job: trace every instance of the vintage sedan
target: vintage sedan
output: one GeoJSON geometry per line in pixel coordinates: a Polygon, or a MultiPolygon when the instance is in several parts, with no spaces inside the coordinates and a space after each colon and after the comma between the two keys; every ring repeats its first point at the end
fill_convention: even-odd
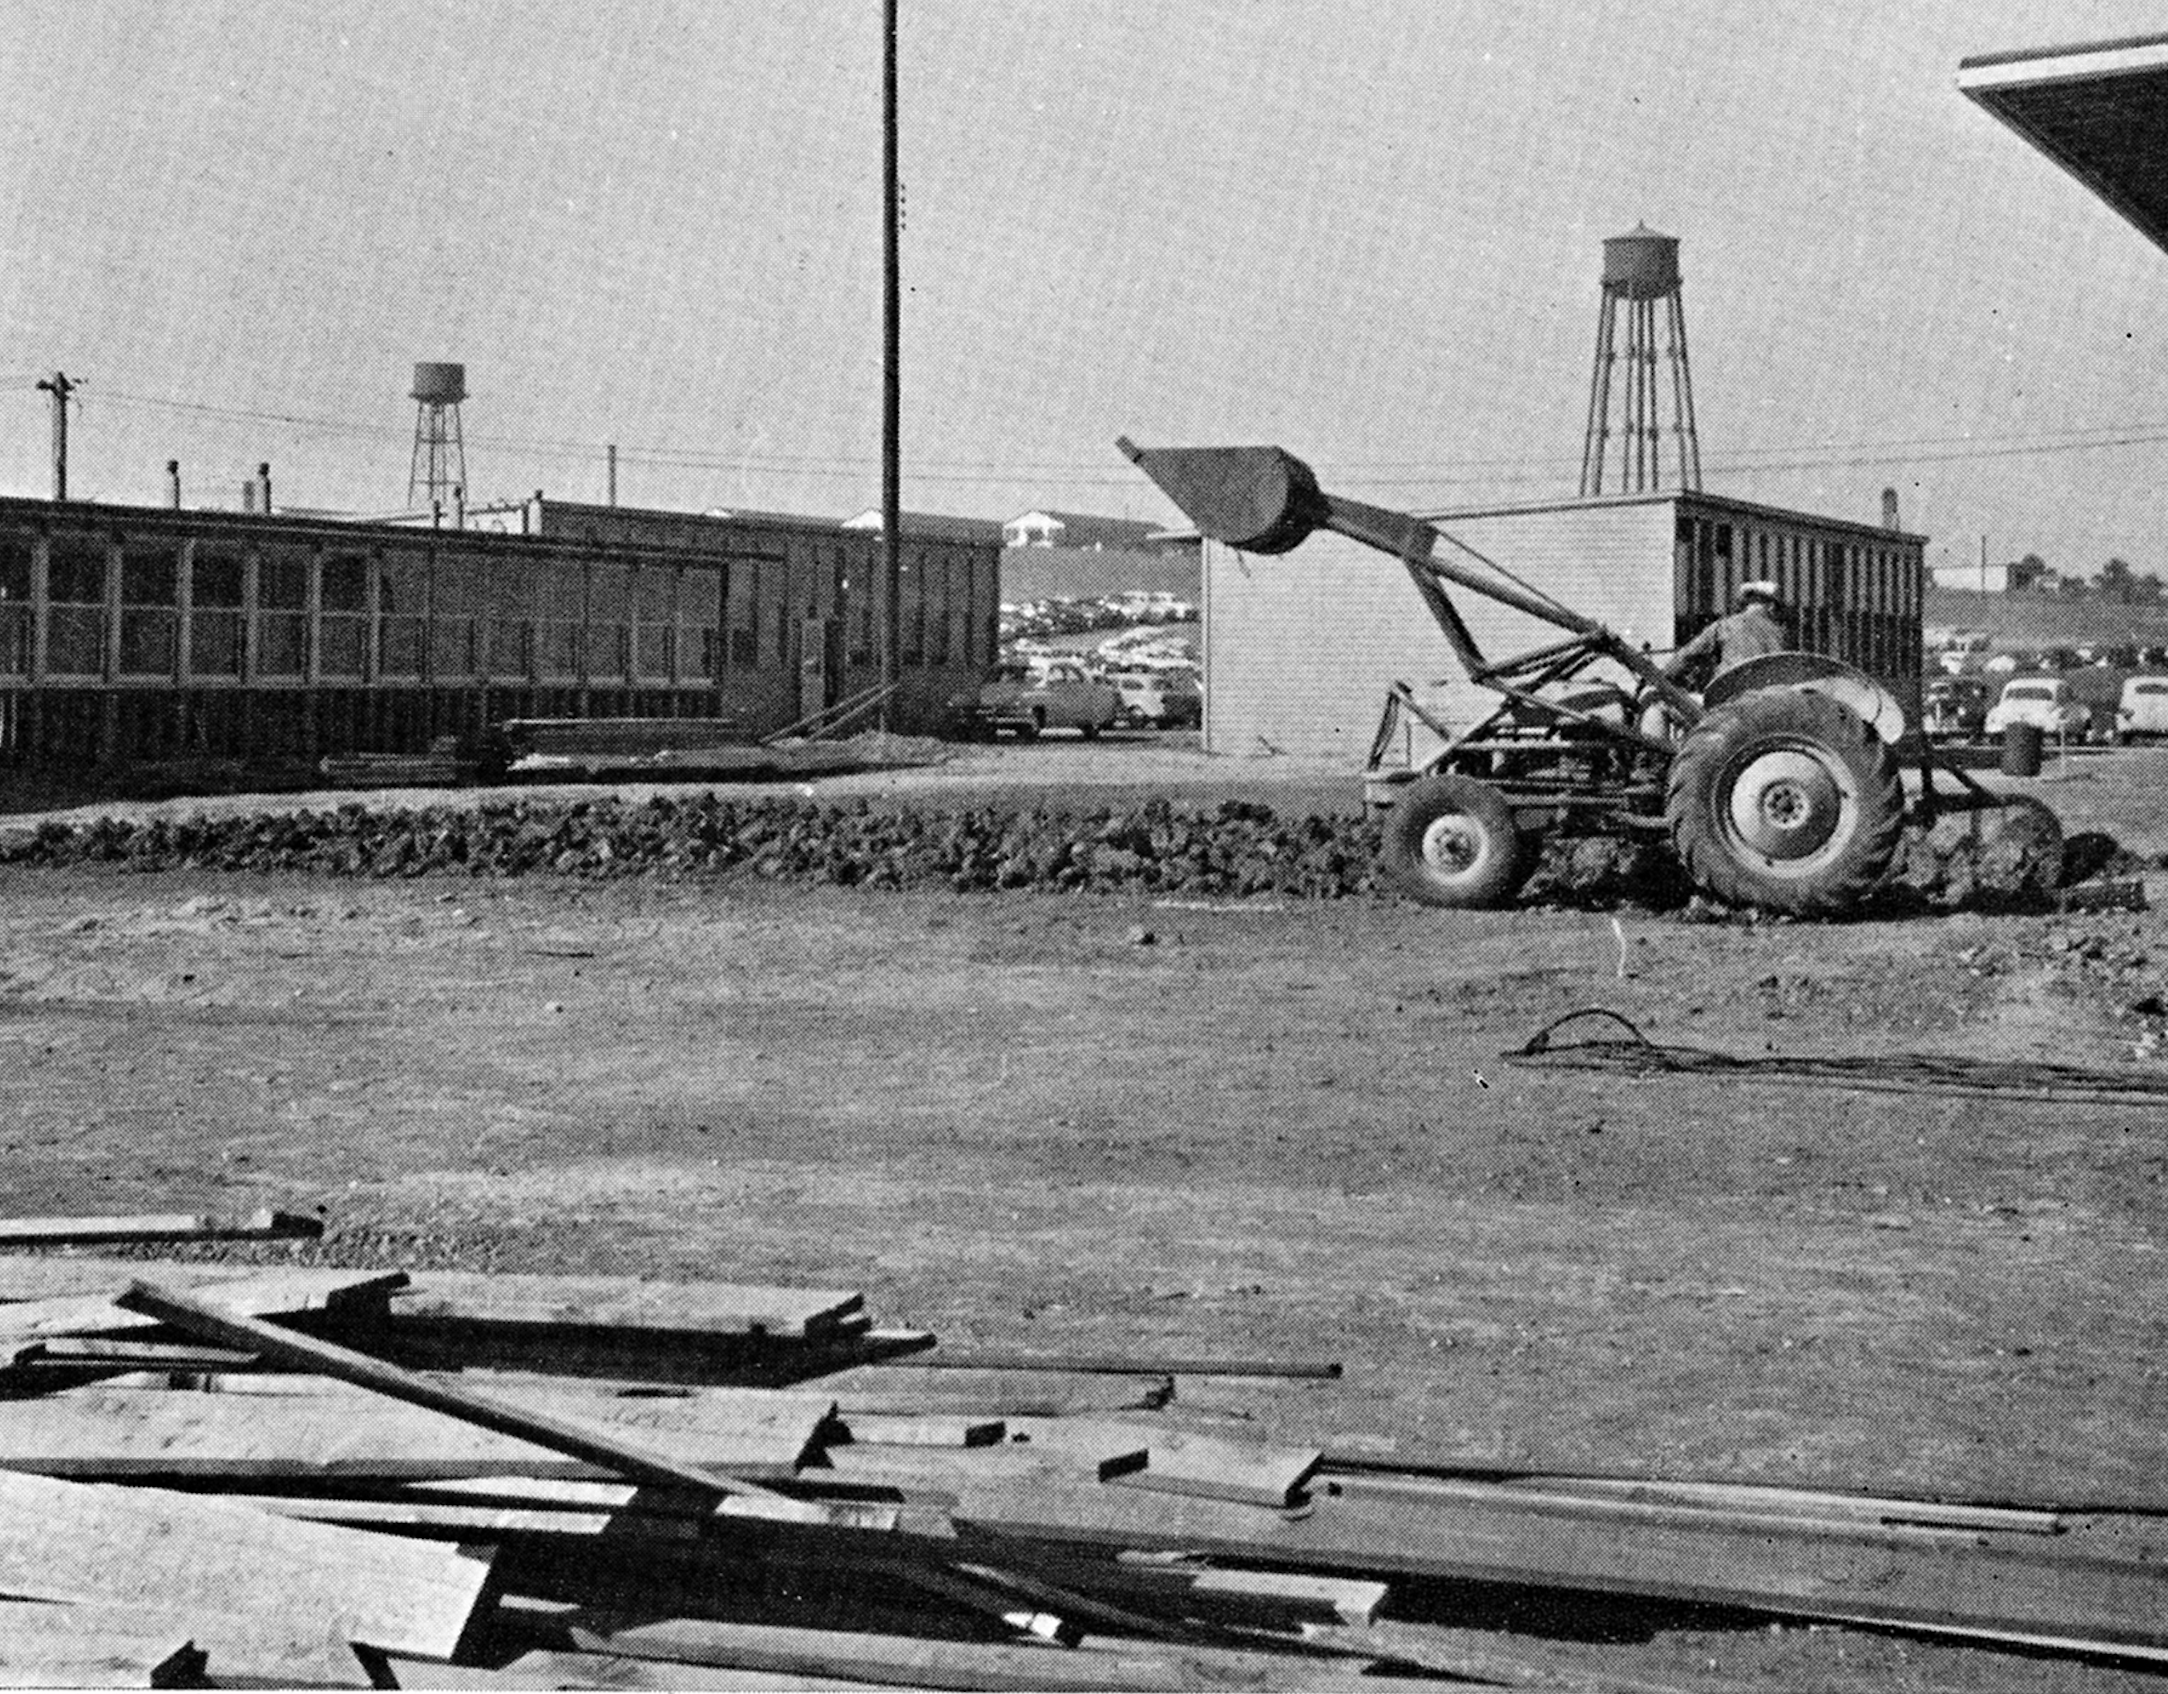
{"type": "Polygon", "coordinates": [[[1120,720],[1120,699],[1113,688],[1091,677],[1079,662],[1058,660],[1039,666],[1005,662],[973,698],[950,702],[968,726],[984,737],[1008,730],[1029,739],[1051,729],[1073,729],[1089,740],[1120,720]]]}
{"type": "Polygon", "coordinates": [[[1976,738],[1984,732],[1985,720],[1995,690],[1984,679],[1968,676],[1940,676],[1929,679],[1923,690],[1922,715],[1924,731],[1931,740],[1962,740],[1976,738]]]}
{"type": "Polygon", "coordinates": [[[2124,682],[2113,734],[2120,741],[2155,740],[2168,737],[2168,675],[2145,674],[2130,677],[2124,682]]]}
{"type": "Polygon", "coordinates": [[[1132,726],[1158,728],[1196,728],[1202,720],[1202,697],[1194,676],[1185,669],[1168,668],[1109,671],[1105,678],[1121,698],[1121,721],[1132,726]]]}
{"type": "Polygon", "coordinates": [[[1984,726],[1987,735],[1998,736],[2013,723],[2029,724],[2048,736],[2071,740],[2084,740],[2091,723],[2091,712],[2075,696],[2068,682],[2059,676],[2034,675],[2015,678],[2005,684],[2000,698],[1988,714],[1984,726]]]}

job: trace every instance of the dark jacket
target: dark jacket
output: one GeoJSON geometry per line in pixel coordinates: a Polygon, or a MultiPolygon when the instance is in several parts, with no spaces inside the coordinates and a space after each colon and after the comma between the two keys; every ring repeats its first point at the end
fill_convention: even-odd
{"type": "Polygon", "coordinates": [[[1715,656],[1714,675],[1720,675],[1749,660],[1788,649],[1791,644],[1786,631],[1770,610],[1759,602],[1751,602],[1742,609],[1707,626],[1675,654],[1666,669],[1666,675],[1675,678],[1692,670],[1700,661],[1715,656]]]}

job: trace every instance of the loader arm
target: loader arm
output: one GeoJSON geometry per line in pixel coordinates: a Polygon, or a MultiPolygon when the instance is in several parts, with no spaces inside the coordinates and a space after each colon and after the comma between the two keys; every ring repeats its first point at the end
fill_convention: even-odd
{"type": "MultiPolygon", "coordinates": [[[[1531,661],[1554,661],[1562,655],[1607,658],[1623,666],[1690,724],[1700,720],[1701,706],[1634,645],[1600,623],[1493,571],[1483,571],[1439,551],[1446,534],[1424,519],[1323,492],[1308,465],[1279,447],[1141,449],[1124,436],[1116,445],[1178,506],[1204,536],[1245,552],[1270,555],[1288,552],[1317,530],[1331,530],[1399,559],[1470,680],[1533,704],[1526,678],[1531,661]],[[1450,583],[1569,632],[1577,639],[1497,662],[1487,661],[1445,588],[1450,583]]],[[[1657,746],[1633,731],[1619,738],[1657,746]]]]}

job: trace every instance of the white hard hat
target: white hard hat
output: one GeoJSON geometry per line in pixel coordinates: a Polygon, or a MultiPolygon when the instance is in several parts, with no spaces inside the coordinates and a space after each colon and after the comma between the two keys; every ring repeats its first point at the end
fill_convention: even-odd
{"type": "Polygon", "coordinates": [[[1775,582],[1765,579],[1756,579],[1742,582],[1736,592],[1737,599],[1742,602],[1753,599],[1760,599],[1774,604],[1780,601],[1780,593],[1775,582]]]}

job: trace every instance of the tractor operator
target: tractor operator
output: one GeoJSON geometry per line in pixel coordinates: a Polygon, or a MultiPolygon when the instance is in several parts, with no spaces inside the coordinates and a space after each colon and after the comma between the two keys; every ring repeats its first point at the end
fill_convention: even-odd
{"type": "Polygon", "coordinates": [[[1677,682],[1711,657],[1715,661],[1712,679],[1750,660],[1789,649],[1791,642],[1775,613],[1780,600],[1775,583],[1765,580],[1742,582],[1736,594],[1739,609],[1709,625],[1676,652],[1665,669],[1665,677],[1677,682]]]}

